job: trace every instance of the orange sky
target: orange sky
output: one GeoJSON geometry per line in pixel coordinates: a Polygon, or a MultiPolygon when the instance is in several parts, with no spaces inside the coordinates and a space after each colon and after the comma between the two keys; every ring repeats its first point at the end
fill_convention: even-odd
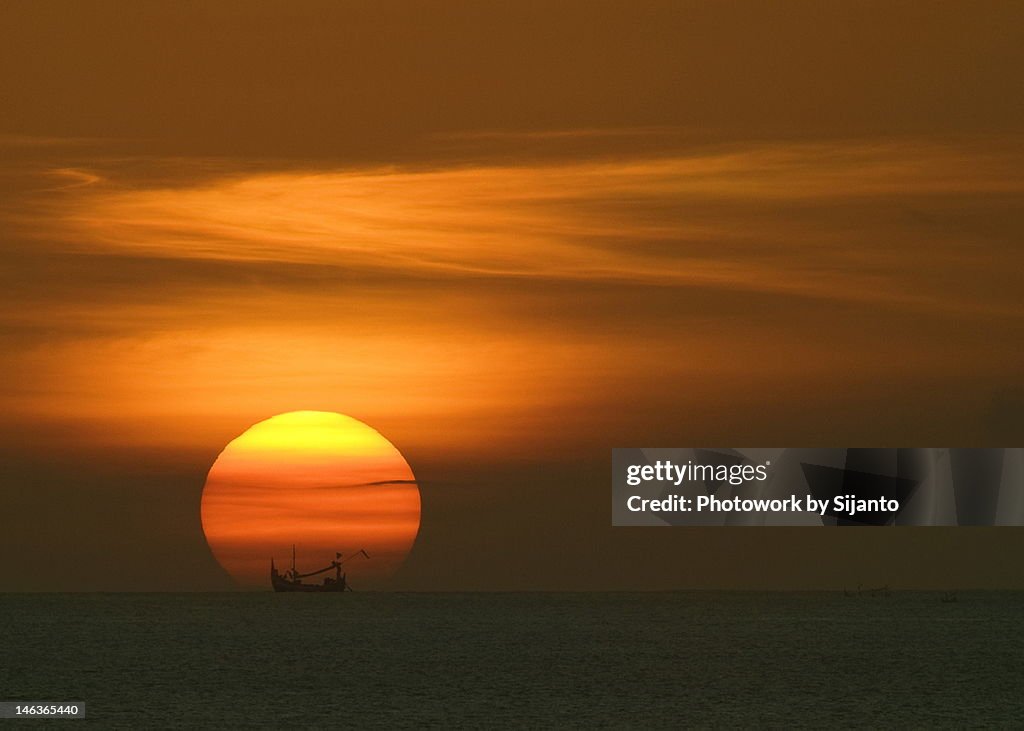
{"type": "MultiPolygon", "coordinates": [[[[345,2],[164,4],[7,3],[0,7],[0,156],[0,384],[0,446],[11,463],[0,486],[6,509],[45,517],[5,533],[26,559],[14,569],[25,588],[69,551],[83,556],[82,587],[106,586],[113,560],[134,587],[219,585],[197,518],[202,482],[221,449],[250,425],[284,411],[319,410],[349,414],[385,434],[411,463],[424,498],[422,536],[395,581],[402,586],[567,586],[603,570],[617,586],[669,587],[692,580],[647,559],[654,543],[675,554],[688,539],[614,534],[605,513],[607,459],[611,447],[710,444],[1008,446],[1021,440],[1024,319],[1018,273],[1024,269],[1024,108],[1012,69],[1024,65],[1021,4],[817,3],[570,2],[550,6],[525,3],[374,4],[345,2]]],[[[747,585],[763,578],[726,559],[739,549],[723,546],[724,576],[747,585]]],[[[749,550],[803,554],[806,544],[750,539],[749,550]]],[[[829,580],[809,567],[799,580],[816,585],[829,580]]]]}
{"type": "Polygon", "coordinates": [[[247,175],[195,165],[196,183],[148,186],[102,171],[57,171],[11,216],[35,248],[77,262],[139,262],[154,269],[145,287],[123,300],[128,291],[70,280],[29,309],[8,303],[7,322],[28,329],[55,322],[70,335],[5,354],[21,385],[5,395],[8,409],[27,419],[80,419],[105,423],[90,439],[163,445],[222,439],[241,422],[300,407],[328,407],[383,420],[416,446],[457,452],[551,447],[579,442],[607,384],[638,379],[651,370],[712,384],[739,377],[750,358],[760,361],[760,378],[827,379],[837,367],[856,368],[859,377],[954,378],[963,373],[1009,374],[1020,360],[1012,343],[989,339],[977,328],[1021,326],[1011,249],[994,258],[1005,203],[1024,193],[1023,160],[1014,146],[854,143],[758,146],[686,156],[437,169],[295,170],[247,175]],[[776,301],[783,310],[767,328],[750,317],[715,329],[715,308],[728,298],[776,301]],[[879,345],[865,314],[904,321],[898,359],[879,345]],[[844,338],[825,344],[807,336],[823,306],[844,338]],[[582,303],[599,293],[606,303],[628,297],[621,307],[591,317],[582,303]],[[947,318],[978,325],[942,335],[926,324],[947,318]],[[572,433],[552,433],[552,418],[579,420],[572,433]],[[679,310],[658,303],[688,291],[679,310]],[[987,355],[980,359],[970,342],[983,340],[987,355]],[[159,434],[137,427],[157,421],[159,434]]]}

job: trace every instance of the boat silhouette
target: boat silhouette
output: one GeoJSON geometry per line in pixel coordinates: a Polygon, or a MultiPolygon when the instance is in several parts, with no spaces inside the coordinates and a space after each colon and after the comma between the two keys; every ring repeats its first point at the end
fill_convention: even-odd
{"type": "Polygon", "coordinates": [[[327,567],[305,573],[299,573],[296,568],[295,546],[293,544],[291,568],[282,573],[277,570],[273,557],[271,558],[270,571],[271,586],[275,592],[343,592],[352,590],[343,571],[343,564],[349,560],[360,555],[368,559],[370,558],[366,551],[361,549],[343,559],[340,551],[327,567]],[[302,579],[312,577],[334,570],[334,576],[326,576],[320,584],[304,583],[302,579]]]}
{"type": "Polygon", "coordinates": [[[844,589],[844,595],[848,597],[858,597],[862,596],[873,597],[889,597],[892,591],[888,585],[884,585],[880,587],[869,588],[865,588],[859,583],[856,590],[844,589]]]}

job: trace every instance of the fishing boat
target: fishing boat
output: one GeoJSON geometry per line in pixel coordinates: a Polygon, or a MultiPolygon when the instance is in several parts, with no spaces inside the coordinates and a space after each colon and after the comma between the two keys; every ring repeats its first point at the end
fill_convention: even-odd
{"type": "Polygon", "coordinates": [[[888,585],[872,588],[865,588],[859,583],[856,590],[844,589],[844,595],[848,597],[859,597],[863,596],[874,597],[889,597],[892,591],[888,585]]]}
{"type": "Polygon", "coordinates": [[[343,559],[343,554],[338,552],[328,566],[317,570],[305,573],[299,573],[296,568],[295,546],[293,545],[291,568],[282,573],[277,570],[273,557],[271,558],[270,571],[271,584],[275,592],[339,592],[352,591],[343,571],[343,564],[349,560],[358,556],[369,559],[369,555],[363,549],[343,559]],[[334,576],[327,575],[321,583],[304,583],[302,579],[320,575],[334,570],[334,576]]]}

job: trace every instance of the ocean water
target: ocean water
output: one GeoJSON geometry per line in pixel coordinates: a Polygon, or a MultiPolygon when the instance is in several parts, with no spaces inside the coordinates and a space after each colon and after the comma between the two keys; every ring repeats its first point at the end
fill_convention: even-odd
{"type": "Polygon", "coordinates": [[[0,595],[0,700],[84,700],[87,720],[23,721],[22,726],[295,728],[347,726],[392,728],[406,726],[532,727],[827,726],[1024,726],[1024,593],[962,593],[956,603],[943,603],[935,593],[896,593],[887,598],[849,597],[832,593],[683,593],[517,594],[77,594],[0,595]]]}

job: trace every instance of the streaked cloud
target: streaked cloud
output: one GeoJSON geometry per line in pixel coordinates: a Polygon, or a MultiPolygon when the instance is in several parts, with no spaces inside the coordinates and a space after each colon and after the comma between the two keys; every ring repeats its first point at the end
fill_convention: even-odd
{"type": "MultiPolygon", "coordinates": [[[[857,391],[863,383],[917,384],[923,372],[939,383],[958,382],[967,372],[1000,385],[1020,364],[1009,335],[1022,329],[1018,284],[1022,156],[1013,144],[849,142],[734,146],[697,152],[558,160],[541,164],[315,169],[294,163],[273,170],[210,160],[160,160],[155,173],[138,161],[111,159],[52,170],[62,185],[23,194],[23,205],[4,214],[16,230],[0,302],[9,347],[0,357],[10,387],[3,406],[21,422],[81,424],[81,441],[143,445],[214,445],[235,436],[239,427],[283,410],[321,408],[351,413],[397,433],[403,444],[449,454],[553,451],[678,406],[710,426],[723,417],[715,394],[769,392],[782,401],[807,389],[857,391]],[[683,384],[665,405],[653,374],[683,384]],[[623,411],[626,398],[649,406],[623,411]]],[[[928,401],[929,387],[912,385],[928,401]]]]}
{"type": "Polygon", "coordinates": [[[58,173],[80,190],[47,206],[40,227],[46,236],[68,242],[70,250],[165,258],[304,264],[417,276],[472,276],[639,283],[661,286],[696,286],[794,294],[831,299],[885,301],[922,306],[1008,311],[1004,301],[949,300],[949,291],[931,284],[936,271],[983,266],[984,229],[963,232],[958,241],[928,231],[927,216],[949,216],[944,199],[995,202],[1024,194],[1023,155],[1015,157],[975,147],[859,142],[843,144],[779,145],[653,158],[578,161],[520,166],[471,166],[421,170],[389,168],[228,173],[192,186],[145,187],[69,168],[58,173]]]}

